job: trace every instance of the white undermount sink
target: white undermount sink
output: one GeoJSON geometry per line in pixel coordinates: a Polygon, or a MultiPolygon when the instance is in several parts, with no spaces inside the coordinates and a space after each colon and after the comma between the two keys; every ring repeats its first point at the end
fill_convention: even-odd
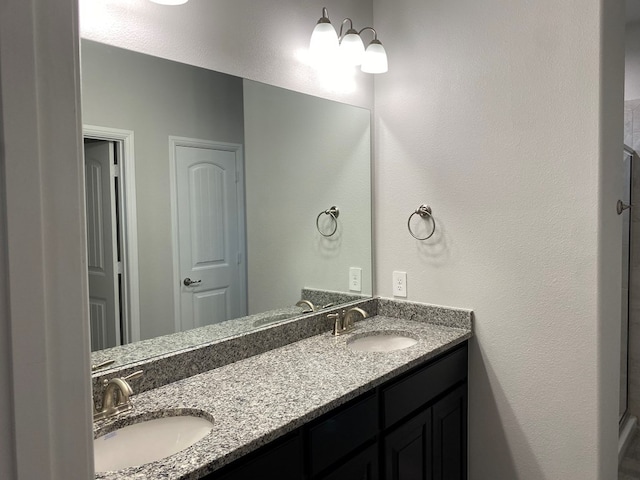
{"type": "Polygon", "coordinates": [[[357,336],[347,341],[347,346],[354,351],[377,352],[389,352],[408,348],[416,344],[418,340],[408,334],[403,332],[395,332],[382,331],[378,332],[365,333],[357,336]]]}
{"type": "Polygon", "coordinates": [[[128,467],[138,466],[165,458],[178,452],[194,444],[206,436],[213,429],[213,423],[204,418],[188,415],[179,415],[149,420],[126,426],[101,436],[94,440],[95,472],[113,471],[128,467]]]}

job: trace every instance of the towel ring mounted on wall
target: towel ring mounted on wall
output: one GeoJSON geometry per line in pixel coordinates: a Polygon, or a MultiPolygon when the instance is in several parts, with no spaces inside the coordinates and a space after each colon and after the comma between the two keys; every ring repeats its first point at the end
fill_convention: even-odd
{"type": "Polygon", "coordinates": [[[426,240],[430,238],[434,234],[436,226],[435,219],[433,218],[432,211],[431,207],[425,204],[422,204],[411,214],[409,218],[407,223],[408,229],[410,233],[415,239],[420,240],[426,240]],[[432,223],[432,229],[429,235],[425,237],[419,237],[415,235],[411,228],[411,221],[412,217],[417,214],[422,218],[429,217],[432,223]]]}
{"type": "Polygon", "coordinates": [[[318,231],[322,236],[326,237],[330,237],[334,235],[337,231],[338,225],[337,219],[339,215],[339,209],[335,206],[333,206],[328,209],[319,213],[316,219],[316,227],[318,231]],[[330,233],[326,234],[322,232],[320,228],[319,223],[320,218],[323,214],[328,215],[332,218],[334,224],[334,228],[330,233]]]}

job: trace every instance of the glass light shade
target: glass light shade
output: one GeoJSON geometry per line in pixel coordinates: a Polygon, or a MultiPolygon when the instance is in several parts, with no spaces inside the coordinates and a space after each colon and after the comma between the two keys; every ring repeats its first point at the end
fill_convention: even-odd
{"type": "Polygon", "coordinates": [[[361,69],[363,72],[376,74],[380,73],[384,73],[388,71],[388,62],[386,52],[382,44],[377,40],[373,40],[366,49],[363,59],[361,69]]]}
{"type": "Polygon", "coordinates": [[[339,45],[338,41],[338,37],[335,29],[331,23],[320,21],[315,27],[312,34],[310,42],[310,53],[315,57],[320,57],[325,58],[335,53],[339,45]]]}
{"type": "Polygon", "coordinates": [[[184,4],[188,2],[188,0],[149,0],[152,2],[157,4],[166,5],[172,5],[170,6],[180,5],[184,4]]]}
{"type": "Polygon", "coordinates": [[[365,51],[364,45],[360,36],[355,30],[349,30],[340,43],[340,54],[347,63],[351,65],[361,65],[364,57],[365,51]]]}

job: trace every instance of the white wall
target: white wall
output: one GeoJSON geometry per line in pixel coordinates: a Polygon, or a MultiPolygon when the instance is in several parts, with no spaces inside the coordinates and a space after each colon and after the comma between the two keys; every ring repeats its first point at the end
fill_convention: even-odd
{"type": "Polygon", "coordinates": [[[361,106],[371,107],[373,103],[373,83],[371,76],[360,72],[356,74],[351,89],[349,82],[336,85],[326,83],[301,57],[307,48],[311,32],[322,13],[322,7],[326,7],[335,25],[345,17],[351,17],[358,29],[372,24],[372,0],[325,0],[301,1],[287,0],[276,2],[238,0],[193,1],[179,7],[166,7],[143,0],[110,0],[102,2],[91,0],[79,0],[81,17],[81,37],[226,73],[270,84],[361,106]]]}
{"type": "Polygon", "coordinates": [[[620,220],[615,211],[622,129],[622,14],[616,2],[607,2],[612,18],[601,23],[601,6],[599,1],[539,2],[374,0],[375,27],[386,35],[384,42],[390,61],[390,72],[375,79],[376,132],[375,222],[377,293],[390,297],[392,270],[407,270],[409,299],[475,309],[475,333],[470,352],[470,479],[475,480],[498,479],[615,479],[615,453],[617,438],[617,403],[620,265],[620,220]],[[439,227],[432,240],[420,243],[409,236],[404,223],[413,209],[422,202],[431,204],[439,227]],[[611,63],[602,67],[601,55],[611,63]]]}
{"type": "Polygon", "coordinates": [[[640,99],[640,22],[633,22],[626,25],[625,32],[625,100],[633,100],[640,99]]]}
{"type": "MultiPolygon", "coordinates": [[[[362,267],[362,293],[370,295],[372,282],[370,159],[371,155],[370,114],[368,110],[293,92],[261,83],[244,81],[246,194],[249,309],[250,314],[294,304],[300,299],[300,291],[303,287],[344,292],[349,292],[348,272],[350,267],[362,267]],[[333,205],[340,209],[337,232],[329,238],[322,237],[315,228],[317,214],[333,205]]],[[[323,215],[319,223],[327,234],[335,225],[323,215]]]]}

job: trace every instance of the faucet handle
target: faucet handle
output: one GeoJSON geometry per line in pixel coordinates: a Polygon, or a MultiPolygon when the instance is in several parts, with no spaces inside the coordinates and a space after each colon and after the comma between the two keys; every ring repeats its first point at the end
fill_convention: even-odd
{"type": "Polygon", "coordinates": [[[126,381],[133,380],[139,378],[143,376],[144,372],[143,370],[138,370],[122,378],[126,381]]]}
{"type": "Polygon", "coordinates": [[[102,383],[105,387],[111,383],[115,381],[120,382],[124,382],[131,390],[131,388],[128,382],[129,380],[133,380],[143,376],[144,372],[143,370],[138,370],[124,377],[114,377],[110,379],[106,378],[106,377],[102,379],[102,383]]]}
{"type": "Polygon", "coordinates": [[[334,336],[340,335],[340,334],[344,333],[344,310],[335,313],[331,313],[327,314],[327,319],[334,320],[333,328],[332,332],[334,336]]]}
{"type": "Polygon", "coordinates": [[[91,365],[91,371],[93,372],[101,369],[111,365],[111,364],[115,363],[115,360],[110,359],[112,360],[107,360],[103,362],[97,364],[91,365]]]}

